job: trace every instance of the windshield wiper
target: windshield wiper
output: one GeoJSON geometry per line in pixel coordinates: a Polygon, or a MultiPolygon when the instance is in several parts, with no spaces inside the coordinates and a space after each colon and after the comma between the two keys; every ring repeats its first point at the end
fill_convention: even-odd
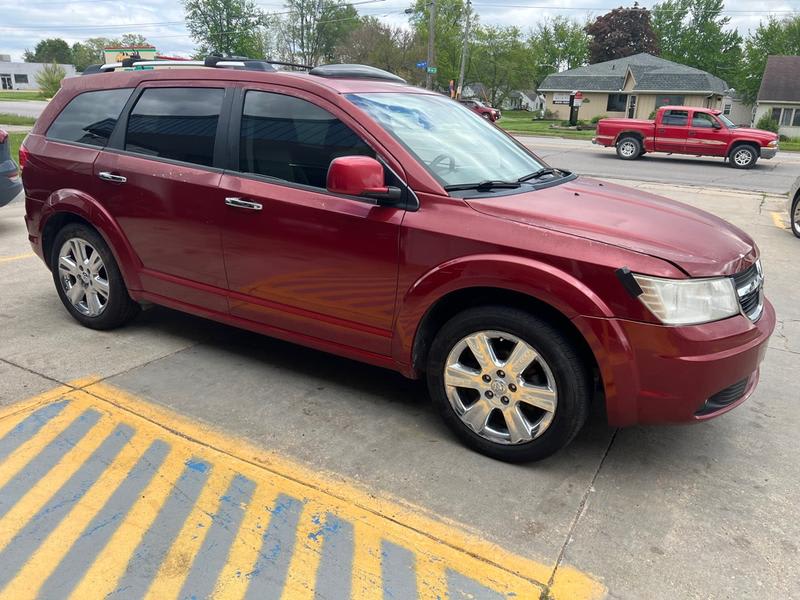
{"type": "Polygon", "coordinates": [[[492,180],[485,180],[475,183],[470,183],[449,185],[444,187],[446,191],[469,190],[474,189],[478,191],[490,191],[493,189],[514,189],[520,187],[520,183],[514,181],[492,180]]]}
{"type": "Polygon", "coordinates": [[[534,179],[537,179],[545,175],[554,175],[557,170],[549,167],[545,167],[538,170],[522,177],[517,180],[519,182],[523,182],[534,179]]]}

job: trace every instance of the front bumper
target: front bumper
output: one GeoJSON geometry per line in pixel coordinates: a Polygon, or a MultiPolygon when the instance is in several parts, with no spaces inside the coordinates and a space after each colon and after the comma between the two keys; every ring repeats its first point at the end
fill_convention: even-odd
{"type": "Polygon", "coordinates": [[[762,147],[760,150],[760,157],[766,159],[770,159],[776,156],[778,149],[777,147],[772,148],[770,147],[762,147]]]}
{"type": "Polygon", "coordinates": [[[742,315],[712,323],[687,327],[674,327],[615,319],[577,317],[574,321],[578,328],[594,337],[593,345],[603,378],[609,424],[617,426],[656,423],[694,422],[710,419],[730,410],[745,401],[755,389],[760,365],[766,352],[768,340],[775,327],[775,310],[765,298],[763,314],[755,324],[742,315]]]}

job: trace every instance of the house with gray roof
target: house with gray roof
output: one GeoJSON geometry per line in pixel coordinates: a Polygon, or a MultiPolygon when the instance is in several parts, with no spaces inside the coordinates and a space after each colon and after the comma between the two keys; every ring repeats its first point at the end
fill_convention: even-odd
{"type": "Polygon", "coordinates": [[[569,95],[576,91],[582,92],[584,98],[577,117],[586,121],[596,116],[639,118],[645,119],[658,107],[668,105],[682,105],[720,108],[728,87],[725,81],[707,72],[644,53],[580,67],[547,76],[538,88],[546,97],[546,109],[550,111],[559,119],[569,119],[569,95]]]}
{"type": "Polygon", "coordinates": [[[800,56],[780,56],[774,55],[768,57],[756,104],[755,117],[756,122],[766,113],[770,113],[779,125],[779,133],[789,137],[800,137],[800,56]]]}

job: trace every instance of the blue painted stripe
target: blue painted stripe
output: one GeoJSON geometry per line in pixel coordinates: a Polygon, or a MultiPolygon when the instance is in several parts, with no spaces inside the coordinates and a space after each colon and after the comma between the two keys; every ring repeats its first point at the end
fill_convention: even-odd
{"type": "Polygon", "coordinates": [[[135,502],[161,466],[169,452],[170,446],[164,441],[156,440],[149,447],[106,503],[88,525],[41,588],[39,599],[60,600],[68,596],[79,582],[121,524],[135,502]]]}
{"type": "Polygon", "coordinates": [[[44,406],[33,412],[0,439],[0,461],[4,460],[15,450],[38,433],[45,424],[57,416],[69,402],[69,400],[62,400],[44,406]]]}
{"type": "Polygon", "coordinates": [[[310,539],[322,535],[323,539],[321,556],[316,581],[316,597],[328,600],[349,600],[351,595],[352,573],[354,551],[353,524],[327,512],[325,524],[316,532],[309,534],[310,539]]]}
{"type": "Polygon", "coordinates": [[[383,600],[414,600],[418,597],[415,567],[415,554],[407,549],[390,542],[383,540],[381,548],[381,564],[383,587],[383,600]]]}
{"type": "Polygon", "coordinates": [[[463,574],[448,568],[446,575],[448,588],[448,600],[505,600],[505,595],[490,589],[463,574]]]}
{"type": "Polygon", "coordinates": [[[184,470],[151,526],[141,539],[129,562],[116,590],[109,594],[106,598],[116,598],[122,600],[141,598],[145,595],[175,539],[180,532],[186,519],[194,506],[208,478],[211,467],[208,463],[194,458],[187,461],[184,470]]]}
{"type": "Polygon", "coordinates": [[[100,419],[100,412],[89,408],[79,416],[3,486],[0,490],[0,517],[2,517],[35,485],[60,461],[63,455],[75,447],[100,419]]]}
{"type": "Polygon", "coordinates": [[[182,589],[178,597],[192,600],[210,598],[213,592],[220,573],[226,563],[229,550],[237,535],[244,513],[246,505],[250,500],[255,489],[255,483],[241,475],[237,474],[232,480],[224,496],[220,497],[220,504],[204,540],[201,548],[195,557],[182,589]]]}
{"type": "Polygon", "coordinates": [[[253,571],[245,575],[250,580],[245,600],[279,600],[286,582],[288,569],[295,544],[297,526],[303,509],[303,502],[283,494],[278,497],[269,517],[269,524],[262,537],[261,548],[253,571]]]}
{"type": "Polygon", "coordinates": [[[26,524],[0,553],[0,589],[4,588],[49,534],[84,496],[87,491],[101,476],[134,434],[134,430],[129,425],[120,424],[114,430],[36,515],[26,524]]]}

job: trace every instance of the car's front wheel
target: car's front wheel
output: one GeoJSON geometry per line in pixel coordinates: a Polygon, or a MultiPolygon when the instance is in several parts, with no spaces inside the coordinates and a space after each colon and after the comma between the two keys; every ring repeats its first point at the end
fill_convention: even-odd
{"type": "Polygon", "coordinates": [[[616,150],[618,157],[624,160],[633,160],[640,157],[643,149],[641,141],[639,138],[632,136],[626,136],[619,140],[616,146],[616,150]]]}
{"type": "Polygon", "coordinates": [[[521,310],[499,306],[484,306],[463,311],[445,324],[435,337],[428,356],[427,375],[429,390],[433,400],[446,423],[467,446],[493,458],[513,462],[533,461],[547,457],[569,443],[577,434],[586,420],[592,389],[590,376],[573,343],[558,329],[543,319],[521,310]]]}
{"type": "Polygon", "coordinates": [[[54,239],[51,269],[56,288],[62,302],[70,314],[83,325],[95,329],[111,329],[125,324],[138,314],[140,307],[129,295],[113,255],[105,241],[94,229],[82,224],[69,224],[60,230],[54,239]]]}
{"type": "Polygon", "coordinates": [[[790,216],[790,224],[794,235],[800,238],[800,192],[798,192],[795,197],[793,201],[792,208],[790,216]]]}
{"type": "Polygon", "coordinates": [[[730,153],[729,158],[730,165],[735,168],[742,169],[749,169],[755,166],[758,159],[758,152],[753,146],[747,145],[736,146],[730,153]]]}

